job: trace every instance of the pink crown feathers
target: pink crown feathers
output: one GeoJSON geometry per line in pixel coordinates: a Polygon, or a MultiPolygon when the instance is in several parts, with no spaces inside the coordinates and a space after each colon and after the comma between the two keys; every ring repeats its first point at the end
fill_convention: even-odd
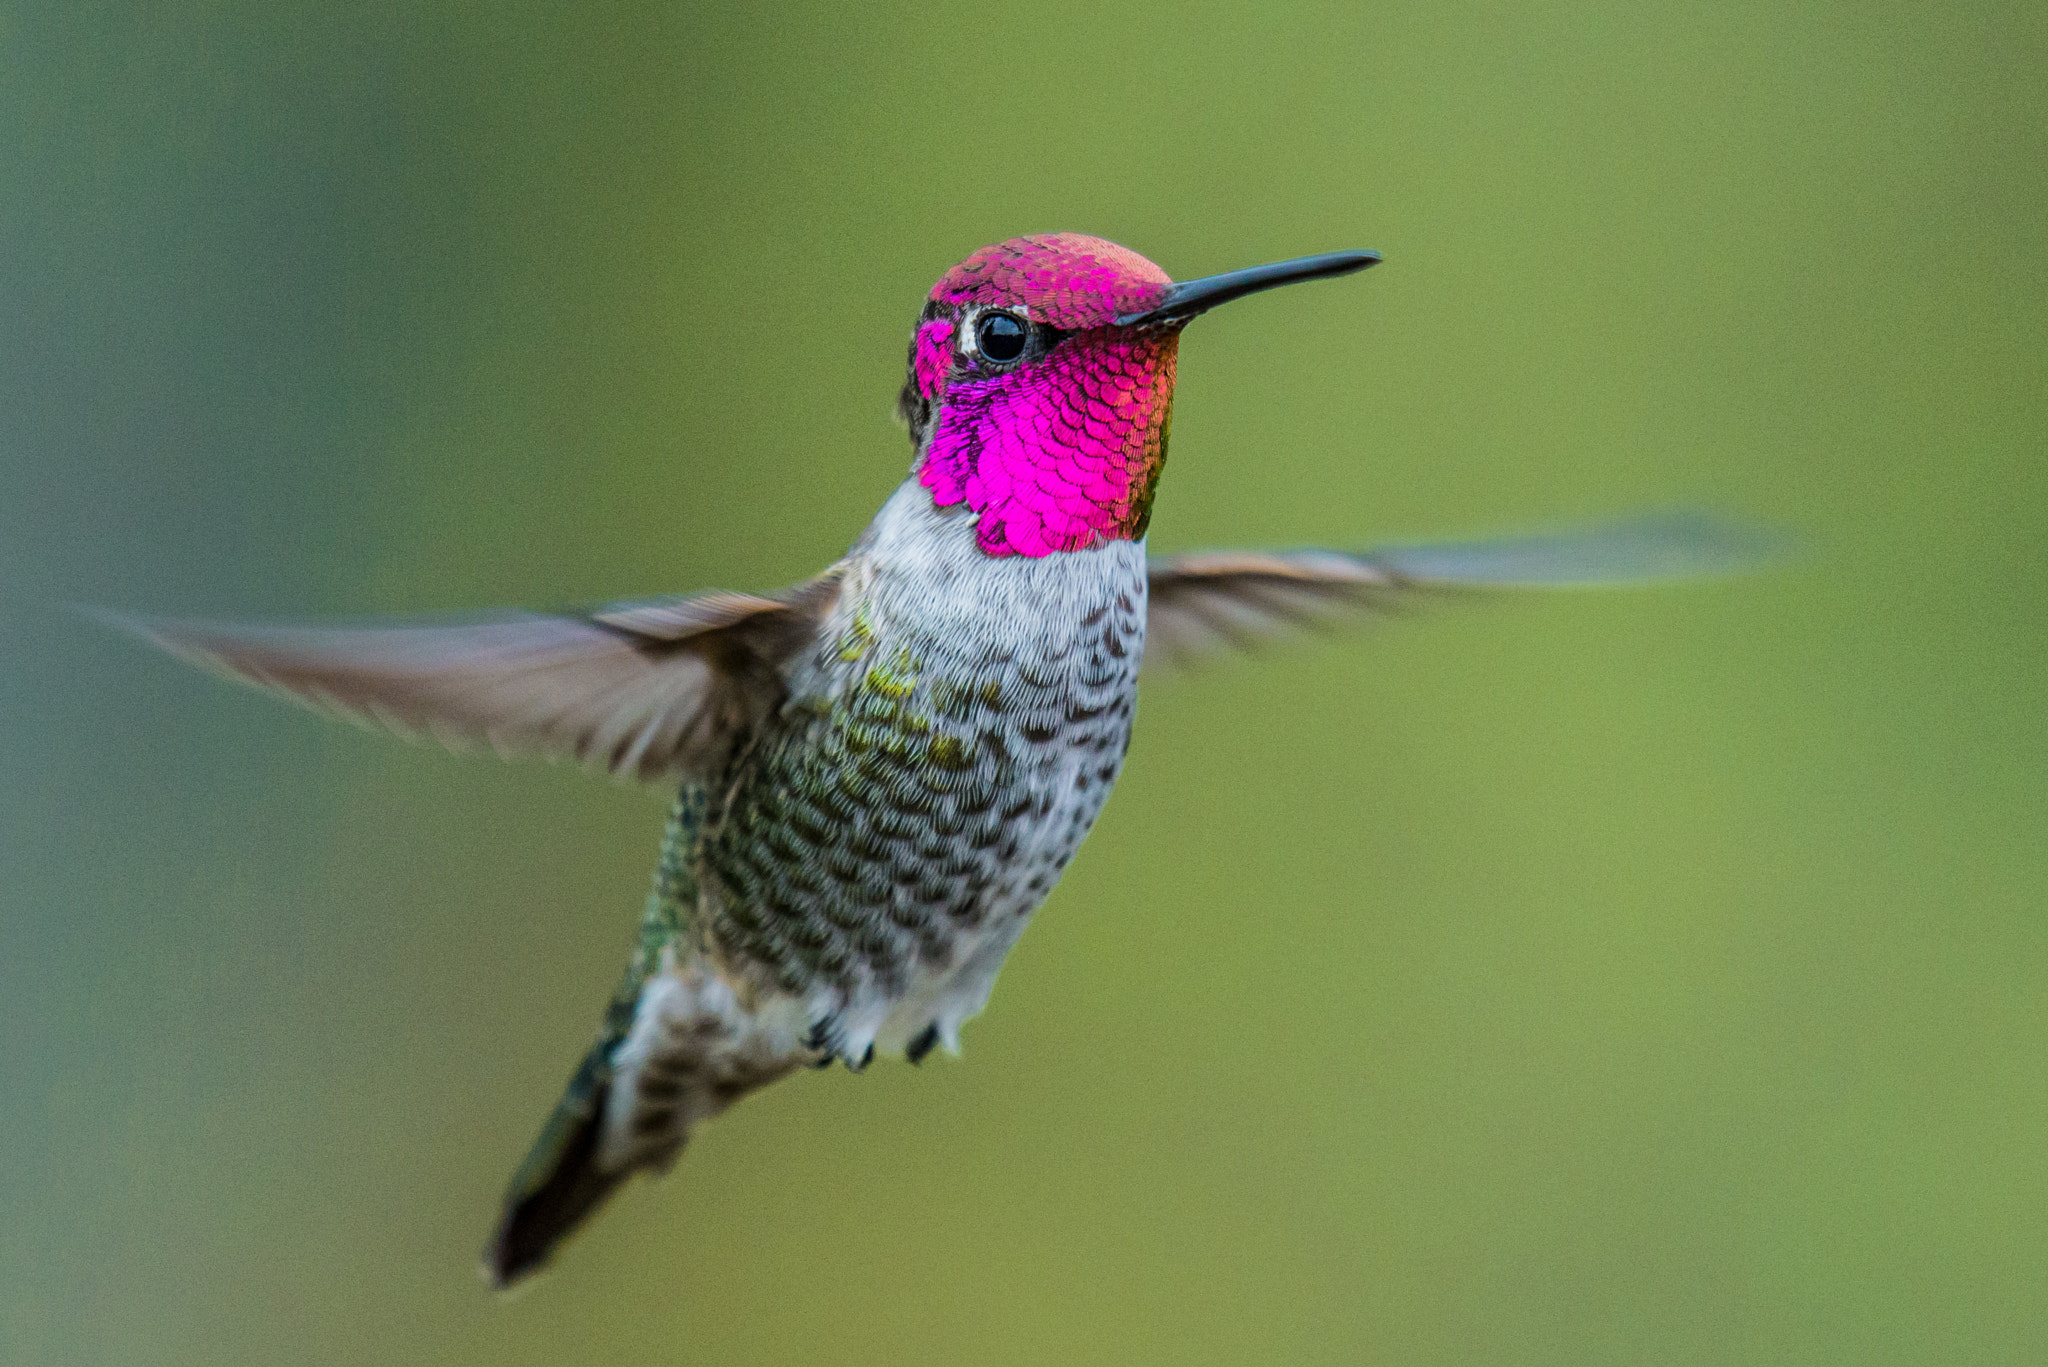
{"type": "Polygon", "coordinates": [[[930,293],[932,301],[957,305],[1024,306],[1033,318],[1067,330],[1107,326],[1120,314],[1139,312],[1157,305],[1172,280],[1147,258],[1115,243],[1082,234],[1058,233],[1020,237],[982,248],[945,274],[930,293]]]}

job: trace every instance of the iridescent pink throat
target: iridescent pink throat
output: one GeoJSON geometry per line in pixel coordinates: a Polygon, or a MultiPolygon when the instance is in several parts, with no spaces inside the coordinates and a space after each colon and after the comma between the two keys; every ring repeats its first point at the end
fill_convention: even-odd
{"type": "Polygon", "coordinates": [[[923,324],[917,339],[914,364],[920,389],[939,403],[918,476],[940,508],[964,503],[977,513],[976,542],[986,554],[1040,557],[1144,536],[1157,479],[1166,457],[1178,340],[1177,332],[1136,332],[1110,327],[1074,332],[1047,355],[1014,371],[979,377],[971,369],[946,376],[953,322],[940,318],[923,324]]]}

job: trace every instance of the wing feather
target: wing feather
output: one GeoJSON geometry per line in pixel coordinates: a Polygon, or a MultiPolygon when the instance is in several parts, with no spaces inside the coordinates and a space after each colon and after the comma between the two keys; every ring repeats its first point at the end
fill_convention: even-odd
{"type": "Polygon", "coordinates": [[[1780,549],[1776,537],[1700,512],[1680,511],[1647,515],[1590,529],[1467,542],[1382,547],[1354,553],[1324,550],[1204,552],[1152,559],[1149,569],[1147,664],[1174,664],[1228,647],[1248,650],[1279,634],[1370,617],[1402,614],[1435,597],[1489,590],[1618,586],[1728,573],[1757,564],[1780,549]]]}
{"type": "Polygon", "coordinates": [[[836,589],[836,575],[829,574],[778,597],[720,593],[613,604],[585,613],[510,612],[466,620],[320,627],[234,624],[93,613],[193,664],[334,716],[461,750],[488,748],[502,755],[568,759],[621,778],[664,779],[717,766],[734,735],[780,700],[780,663],[809,639],[836,589]]]}

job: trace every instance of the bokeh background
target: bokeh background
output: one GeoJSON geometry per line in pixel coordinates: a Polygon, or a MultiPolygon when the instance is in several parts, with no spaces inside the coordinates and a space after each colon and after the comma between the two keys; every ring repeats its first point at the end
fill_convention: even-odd
{"type": "Polygon", "coordinates": [[[65,1363],[2036,1363],[2048,1350],[2048,11],[2035,3],[1571,3],[848,5],[93,3],[0,4],[0,1362],[65,1363]],[[940,270],[986,240],[1053,228],[1109,235],[1185,277],[1337,246],[1385,250],[1380,270],[1239,303],[1191,329],[1154,546],[1365,542],[1541,525],[1676,503],[1719,507],[1796,532],[1803,557],[1752,580],[1446,613],[1149,686],[1128,772],[1097,833],[1018,951],[959,1062],[798,1077],[707,1128],[672,1179],[631,1188],[528,1295],[498,1301],[472,1271],[505,1179],[588,1038],[626,950],[659,833],[660,803],[574,774],[407,749],[228,688],[65,615],[63,603],[271,618],[562,602],[800,578],[842,551],[906,466],[889,414],[919,299],[940,270]]]}

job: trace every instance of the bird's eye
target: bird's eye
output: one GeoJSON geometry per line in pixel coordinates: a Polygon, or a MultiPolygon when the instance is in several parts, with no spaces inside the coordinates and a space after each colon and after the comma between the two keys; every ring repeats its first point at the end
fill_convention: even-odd
{"type": "Polygon", "coordinates": [[[977,350],[989,360],[1000,363],[1016,360],[1024,351],[1028,333],[1026,323],[1010,313],[992,312],[982,316],[976,325],[975,342],[977,350]]]}

